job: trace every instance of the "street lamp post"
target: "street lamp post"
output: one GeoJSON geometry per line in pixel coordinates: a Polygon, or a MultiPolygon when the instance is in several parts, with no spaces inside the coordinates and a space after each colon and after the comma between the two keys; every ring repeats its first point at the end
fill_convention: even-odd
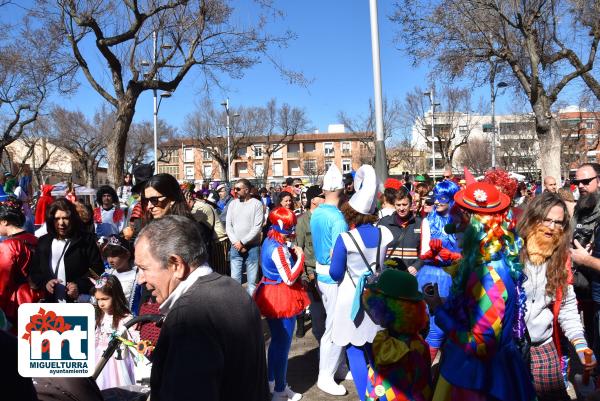
{"type": "Polygon", "coordinates": [[[434,89],[432,88],[430,92],[423,93],[424,96],[428,96],[430,101],[431,107],[431,129],[432,133],[431,140],[432,164],[432,177],[435,183],[435,177],[436,179],[435,172],[436,167],[435,164],[435,128],[434,123],[435,125],[435,117],[434,119],[435,111],[435,107],[441,105],[438,103],[434,103],[434,89]]]}
{"type": "Polygon", "coordinates": [[[495,101],[498,89],[507,87],[509,85],[504,82],[499,82],[495,87],[493,79],[491,81],[491,101],[492,123],[492,169],[496,169],[496,142],[497,132],[495,118],[495,101]]]}
{"type": "Polygon", "coordinates": [[[230,117],[229,101],[228,97],[221,105],[225,107],[226,115],[226,121],[227,143],[227,180],[228,184],[231,180],[231,149],[230,145],[231,123],[231,117],[238,117],[239,115],[237,113],[230,117]]]}
{"type": "MultiPolygon", "coordinates": [[[[170,92],[165,92],[161,93],[159,98],[156,88],[153,88],[153,141],[154,163],[154,174],[158,174],[158,148],[157,150],[158,142],[158,113],[162,99],[166,98],[171,97],[172,93],[170,92]]],[[[157,53],[158,49],[157,40],[157,32],[153,30],[153,68],[156,64],[157,60],[157,53]]],[[[164,44],[160,48],[167,49],[173,48],[171,47],[173,46],[164,44]]],[[[148,66],[151,64],[146,61],[142,61],[142,66],[148,66]]]]}

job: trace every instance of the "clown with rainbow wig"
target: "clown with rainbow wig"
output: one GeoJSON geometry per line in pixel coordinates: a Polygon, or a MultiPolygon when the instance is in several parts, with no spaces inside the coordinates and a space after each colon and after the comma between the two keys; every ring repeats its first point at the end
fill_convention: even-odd
{"type": "Polygon", "coordinates": [[[268,352],[268,378],[274,401],[297,401],[301,399],[302,395],[291,390],[286,382],[288,357],[297,316],[309,305],[310,301],[299,278],[304,270],[304,254],[300,247],[291,245],[288,241],[295,235],[296,217],[292,211],[283,207],[279,207],[270,212],[269,219],[272,225],[261,248],[261,266],[263,276],[254,293],[254,299],[262,315],[266,317],[271,333],[271,341],[268,352]]]}
{"type": "Polygon", "coordinates": [[[463,253],[448,299],[442,304],[434,286],[433,295],[424,294],[438,324],[447,338],[442,350],[443,356],[440,365],[440,373],[433,399],[437,401],[460,400],[464,401],[485,400],[514,401],[528,401],[536,398],[529,371],[515,341],[523,341],[525,334],[525,293],[523,287],[524,275],[519,256],[522,240],[516,235],[514,221],[507,217],[510,199],[493,185],[486,183],[472,183],[454,196],[456,203],[471,213],[470,222],[464,234],[463,253]]]}

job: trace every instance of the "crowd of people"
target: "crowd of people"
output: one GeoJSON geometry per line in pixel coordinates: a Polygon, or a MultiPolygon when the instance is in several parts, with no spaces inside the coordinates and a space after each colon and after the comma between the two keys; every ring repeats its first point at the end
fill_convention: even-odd
{"type": "MultiPolygon", "coordinates": [[[[246,179],[197,188],[168,174],[153,174],[153,165],[138,165],[117,189],[107,185],[99,187],[92,207],[69,186],[64,197],[52,198],[52,186],[44,185],[35,199],[30,179],[5,174],[0,194],[0,338],[16,333],[18,305],[33,302],[89,302],[96,306],[96,344],[98,357],[127,320],[150,309],[166,316],[156,344],[152,344],[151,400],[186,400],[201,392],[206,400],[298,401],[303,397],[287,383],[288,356],[294,336],[303,337],[309,326],[319,345],[317,388],[332,396],[345,396],[349,382],[355,387],[360,400],[568,400],[571,383],[580,397],[586,396],[580,382],[597,377],[595,356],[600,352],[600,165],[586,162],[569,182],[546,176],[539,185],[519,182],[504,170],[492,169],[478,182],[466,168],[461,179],[448,168],[437,182],[422,174],[380,181],[369,164],[345,176],[333,164],[318,185],[306,185],[299,179],[288,178],[282,186],[258,188],[246,179]],[[266,320],[270,338],[266,351],[262,320],[266,320]]],[[[134,365],[138,357],[127,349],[111,359],[95,383],[102,390],[136,383],[134,365]]],[[[142,344],[140,332],[127,329],[126,344],[142,344]]]]}

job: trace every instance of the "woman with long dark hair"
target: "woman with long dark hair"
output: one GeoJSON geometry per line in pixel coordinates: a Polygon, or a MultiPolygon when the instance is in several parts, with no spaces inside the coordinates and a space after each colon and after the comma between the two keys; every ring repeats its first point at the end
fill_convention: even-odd
{"type": "Polygon", "coordinates": [[[98,275],[102,274],[104,267],[94,235],[83,231],[81,221],[74,204],[62,197],[49,204],[46,220],[47,234],[39,238],[37,250],[31,266],[31,279],[40,288],[45,288],[51,296],[51,300],[58,302],[71,302],[76,300],[80,294],[88,294],[91,286],[88,276],[91,268],[98,275]]]}
{"type": "Polygon", "coordinates": [[[142,195],[142,202],[145,207],[146,213],[146,221],[161,218],[167,215],[178,215],[193,218],[188,205],[183,195],[182,191],[176,178],[169,174],[163,173],[152,176],[147,182],[142,195]]]}

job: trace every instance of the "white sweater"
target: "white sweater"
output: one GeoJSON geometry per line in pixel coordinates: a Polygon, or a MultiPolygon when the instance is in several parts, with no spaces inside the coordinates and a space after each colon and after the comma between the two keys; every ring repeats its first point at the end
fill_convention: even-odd
{"type": "MultiPolygon", "coordinates": [[[[537,266],[528,261],[525,267],[525,272],[527,279],[524,283],[524,288],[527,297],[526,304],[527,310],[525,316],[526,325],[530,335],[532,343],[544,344],[548,343],[552,340],[553,326],[553,319],[552,304],[555,297],[546,295],[546,285],[547,281],[546,274],[547,263],[537,266]]],[[[584,332],[577,308],[577,301],[572,285],[568,285],[566,297],[564,296],[558,317],[558,321],[561,328],[568,340],[572,341],[577,338],[584,338],[584,332]]]]}

